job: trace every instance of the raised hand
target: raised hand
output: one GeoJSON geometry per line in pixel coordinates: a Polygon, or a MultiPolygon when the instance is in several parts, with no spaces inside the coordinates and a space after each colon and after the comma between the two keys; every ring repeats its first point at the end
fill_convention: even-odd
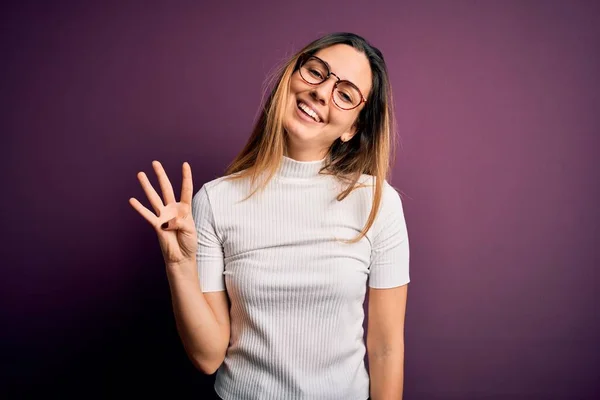
{"type": "Polygon", "coordinates": [[[197,234],[191,210],[193,191],[193,186],[191,168],[187,162],[183,162],[182,171],[183,176],[180,202],[176,201],[172,186],[160,162],[153,160],[152,165],[157,176],[163,194],[164,202],[152,186],[144,172],[138,172],[137,177],[153,208],[154,213],[144,206],[136,199],[132,197],[129,201],[133,208],[141,214],[153,227],[157,233],[165,263],[169,266],[175,266],[190,261],[195,260],[197,247],[197,234]]]}

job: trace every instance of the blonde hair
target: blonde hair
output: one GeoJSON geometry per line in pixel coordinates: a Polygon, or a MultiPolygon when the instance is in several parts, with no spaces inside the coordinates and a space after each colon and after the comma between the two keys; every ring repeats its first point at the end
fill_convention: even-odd
{"type": "Polygon", "coordinates": [[[384,181],[389,180],[395,149],[395,126],[392,94],[385,64],[381,52],[360,36],[350,33],[333,33],[317,39],[300,50],[271,74],[270,83],[275,84],[262,109],[259,117],[245,146],[226,170],[227,179],[235,179],[250,178],[252,190],[248,197],[263,189],[275,174],[280,166],[286,145],[283,121],[290,90],[291,77],[297,69],[301,56],[305,54],[313,54],[322,49],[337,44],[347,44],[364,53],[369,60],[373,77],[373,85],[364,108],[360,111],[357,123],[357,133],[347,142],[337,140],[330,146],[324,167],[320,172],[333,175],[348,185],[337,197],[338,202],[344,199],[354,190],[365,185],[358,182],[362,174],[374,176],[373,197],[371,210],[365,225],[357,237],[346,242],[355,243],[365,236],[375,221],[381,203],[384,181]]]}

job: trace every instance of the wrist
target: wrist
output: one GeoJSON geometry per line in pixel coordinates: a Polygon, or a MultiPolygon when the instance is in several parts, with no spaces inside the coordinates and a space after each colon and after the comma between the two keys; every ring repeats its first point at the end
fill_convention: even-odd
{"type": "Polygon", "coordinates": [[[198,277],[197,264],[195,258],[176,263],[171,263],[166,265],[166,270],[169,281],[176,280],[192,281],[196,283],[198,282],[198,277]]]}

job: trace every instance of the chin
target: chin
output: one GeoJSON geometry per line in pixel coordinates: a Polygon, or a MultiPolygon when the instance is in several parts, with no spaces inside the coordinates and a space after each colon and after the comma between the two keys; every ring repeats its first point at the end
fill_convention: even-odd
{"type": "Polygon", "coordinates": [[[287,134],[292,140],[300,142],[315,140],[322,132],[322,127],[313,123],[305,121],[298,117],[296,109],[296,104],[295,101],[288,111],[283,122],[283,126],[287,134]]]}
{"type": "Polygon", "coordinates": [[[308,145],[312,143],[317,142],[320,134],[319,130],[309,128],[296,121],[292,121],[291,123],[285,124],[284,122],[284,128],[286,132],[288,137],[293,143],[297,144],[308,145]]]}

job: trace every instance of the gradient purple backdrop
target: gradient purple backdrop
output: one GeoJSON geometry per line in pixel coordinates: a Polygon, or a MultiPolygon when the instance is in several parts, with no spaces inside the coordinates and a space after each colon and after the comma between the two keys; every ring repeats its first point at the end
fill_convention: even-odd
{"type": "Polygon", "coordinates": [[[597,299],[600,177],[596,153],[600,148],[600,3],[591,1],[489,1],[361,2],[312,0],[299,2],[224,2],[218,5],[201,2],[59,2],[17,2],[1,6],[0,119],[2,157],[3,289],[3,392],[11,394],[46,390],[46,394],[111,395],[127,390],[140,394],[161,389],[208,394],[214,378],[193,370],[177,338],[159,245],[153,230],[127,202],[131,195],[149,205],[135,175],[143,169],[158,188],[150,161],[161,160],[179,195],[182,162],[191,162],[195,193],[203,183],[220,175],[247,139],[260,104],[264,79],[274,66],[309,41],[330,31],[352,31],[363,35],[383,51],[390,71],[401,142],[391,183],[401,189],[411,243],[411,277],[406,324],[405,399],[591,399],[600,394],[599,350],[600,324],[597,299]]]}

